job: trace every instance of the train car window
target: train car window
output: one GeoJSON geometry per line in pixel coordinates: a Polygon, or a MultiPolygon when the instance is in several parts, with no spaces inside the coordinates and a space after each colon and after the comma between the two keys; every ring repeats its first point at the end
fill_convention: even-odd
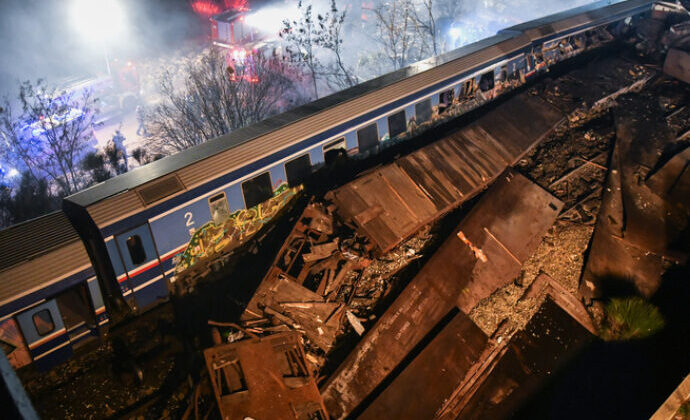
{"type": "Polygon", "coordinates": [[[217,385],[221,396],[229,395],[249,390],[248,389],[245,376],[239,360],[235,359],[219,368],[216,368],[216,373],[214,381],[218,381],[217,385]],[[217,371],[222,370],[223,374],[217,371]]]}
{"type": "Polygon", "coordinates": [[[285,163],[285,168],[288,184],[292,187],[301,184],[311,173],[311,161],[308,153],[307,153],[285,163]]]}
{"type": "Polygon", "coordinates": [[[371,124],[357,131],[357,137],[359,153],[370,150],[376,147],[379,143],[377,124],[371,124]]]}
{"type": "Polygon", "coordinates": [[[347,149],[345,137],[342,137],[338,139],[324,145],[323,147],[324,159],[327,165],[328,165],[334,162],[338,156],[347,156],[347,149]]]}
{"type": "Polygon", "coordinates": [[[406,131],[406,120],[405,111],[401,109],[401,111],[388,117],[388,122],[390,139],[396,137],[406,131]]]}
{"type": "Polygon", "coordinates": [[[51,314],[48,309],[43,309],[43,310],[36,312],[32,317],[33,322],[37,332],[40,336],[44,336],[54,331],[55,329],[55,325],[51,314]]]}
{"type": "Polygon", "coordinates": [[[494,71],[492,70],[488,72],[483,74],[482,74],[480,79],[479,86],[480,90],[484,92],[491,90],[494,88],[494,71]]]}
{"type": "Polygon", "coordinates": [[[415,109],[416,119],[417,125],[427,121],[431,118],[432,111],[431,102],[431,98],[415,104],[415,109]]]}
{"type": "Polygon", "coordinates": [[[270,175],[267,171],[253,178],[242,183],[242,190],[245,201],[245,205],[247,209],[255,206],[267,200],[273,196],[273,190],[270,175]]]}
{"type": "Polygon", "coordinates": [[[85,323],[91,327],[95,327],[95,319],[92,311],[90,307],[90,298],[86,283],[82,282],[60,293],[55,297],[64,325],[68,329],[85,323]]]}
{"type": "Polygon", "coordinates": [[[228,202],[224,191],[209,198],[209,207],[210,211],[213,221],[217,224],[221,223],[230,217],[230,211],[228,202]]]}
{"type": "Polygon", "coordinates": [[[16,348],[16,346],[12,345],[13,344],[7,342],[0,339],[0,348],[5,354],[6,355],[10,355],[16,348]]]}
{"type": "Polygon", "coordinates": [[[440,93],[439,98],[439,112],[441,113],[445,111],[452,105],[454,97],[454,90],[450,89],[452,90],[445,91],[440,93]]]}
{"type": "Polygon", "coordinates": [[[133,265],[140,265],[146,261],[146,253],[143,246],[143,243],[139,235],[133,235],[128,237],[126,241],[127,248],[133,265]]]}
{"type": "Polygon", "coordinates": [[[474,78],[464,81],[463,84],[462,89],[462,93],[461,93],[464,98],[470,98],[474,93],[475,86],[474,82],[474,78]]]}

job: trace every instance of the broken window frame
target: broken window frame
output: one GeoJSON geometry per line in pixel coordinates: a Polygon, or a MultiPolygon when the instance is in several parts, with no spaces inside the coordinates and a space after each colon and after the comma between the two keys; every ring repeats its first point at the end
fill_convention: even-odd
{"type": "Polygon", "coordinates": [[[474,93],[476,84],[474,78],[470,78],[461,82],[460,93],[459,95],[461,99],[466,100],[472,99],[474,97],[474,93]]]}
{"type": "Polygon", "coordinates": [[[237,394],[243,392],[248,391],[248,387],[246,382],[246,378],[244,371],[238,358],[233,358],[232,360],[226,361],[219,365],[214,365],[214,376],[212,379],[217,390],[220,396],[227,396],[237,394]],[[231,368],[235,370],[231,371],[236,373],[239,381],[239,387],[235,388],[232,387],[232,381],[229,374],[231,368]]]}
{"type": "Polygon", "coordinates": [[[327,143],[322,146],[322,150],[324,157],[324,161],[327,165],[332,163],[339,156],[347,156],[347,150],[346,139],[344,136],[332,141],[327,143]]]}
{"type": "Polygon", "coordinates": [[[444,112],[452,106],[454,101],[455,96],[455,92],[453,88],[445,90],[439,93],[439,114],[444,112]]]}
{"type": "Polygon", "coordinates": [[[490,92],[494,89],[496,84],[495,75],[495,69],[490,69],[480,75],[478,86],[479,90],[483,92],[490,92]],[[488,85],[486,88],[482,87],[482,83],[487,80],[488,85]]]}
{"type": "MultiPolygon", "coordinates": [[[[216,223],[220,223],[221,221],[230,217],[231,213],[225,190],[218,193],[213,195],[208,198],[209,209],[211,216],[212,220],[216,223]],[[214,215],[214,210],[219,208],[222,210],[225,216],[216,218],[214,215]]],[[[219,216],[223,216],[221,213],[219,216]]]]}

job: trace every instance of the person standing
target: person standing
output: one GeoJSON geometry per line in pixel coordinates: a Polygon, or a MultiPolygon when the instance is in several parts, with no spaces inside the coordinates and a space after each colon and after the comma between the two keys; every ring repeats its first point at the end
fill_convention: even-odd
{"type": "Polygon", "coordinates": [[[122,156],[124,161],[124,168],[128,170],[128,165],[127,154],[126,149],[124,145],[125,137],[118,128],[115,133],[112,139],[116,149],[122,152],[122,156]]]}
{"type": "Polygon", "coordinates": [[[145,137],[149,137],[145,124],[145,113],[143,108],[140,104],[136,108],[136,116],[138,124],[138,129],[137,127],[136,135],[140,136],[142,132],[145,137]]]}

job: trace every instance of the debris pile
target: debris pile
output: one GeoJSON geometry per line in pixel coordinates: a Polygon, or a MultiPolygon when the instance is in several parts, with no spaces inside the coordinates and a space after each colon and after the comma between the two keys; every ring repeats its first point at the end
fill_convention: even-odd
{"type": "Polygon", "coordinates": [[[362,336],[366,329],[365,325],[375,318],[373,314],[377,304],[391,289],[395,274],[421,255],[421,251],[429,241],[428,228],[422,230],[390,252],[378,257],[374,257],[372,245],[349,227],[340,223],[334,215],[334,207],[319,203],[310,203],[303,212],[246,308],[237,326],[226,336],[225,341],[233,341],[250,334],[262,336],[294,330],[302,334],[307,356],[317,373],[323,367],[326,357],[333,349],[338,338],[350,331],[362,336]]]}

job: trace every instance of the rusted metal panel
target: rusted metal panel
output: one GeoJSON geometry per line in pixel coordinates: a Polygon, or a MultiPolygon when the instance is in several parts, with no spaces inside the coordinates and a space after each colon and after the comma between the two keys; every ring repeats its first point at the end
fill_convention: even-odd
{"type": "Polygon", "coordinates": [[[262,419],[317,420],[326,420],[328,417],[311,372],[311,368],[300,343],[298,332],[289,332],[212,347],[204,351],[204,356],[222,418],[227,420],[251,418],[262,419]]]}
{"type": "Polygon", "coordinates": [[[674,201],[681,203],[690,196],[690,147],[688,147],[676,154],[661,167],[647,178],[646,183],[656,194],[674,201]]]}
{"type": "Polygon", "coordinates": [[[507,345],[507,350],[495,363],[492,369],[487,370],[484,377],[480,379],[480,384],[469,400],[465,401],[462,406],[454,407],[454,412],[447,412],[441,419],[491,419],[510,418],[517,408],[565,362],[593,339],[593,335],[548,296],[542,305],[523,330],[516,333],[507,345]]]}
{"type": "MultiPolygon", "coordinates": [[[[477,363],[469,369],[464,378],[458,382],[456,387],[450,395],[437,410],[433,418],[439,420],[451,420],[461,417],[461,413],[466,416],[481,416],[481,412],[475,413],[465,409],[470,405],[485,382],[493,380],[492,376],[494,369],[512,348],[514,343],[510,337],[515,337],[513,328],[507,323],[502,323],[491,336],[477,363]]],[[[561,323],[556,318],[556,327],[565,329],[565,333],[572,331],[574,326],[573,320],[595,337],[597,332],[587,311],[582,302],[560,284],[545,273],[541,273],[531,284],[516,304],[519,305],[526,300],[533,299],[537,302],[548,299],[571,317],[565,324],[561,323]]],[[[506,381],[505,386],[488,395],[489,401],[478,401],[474,400],[474,404],[480,403],[490,405],[499,404],[514,391],[515,387],[523,384],[516,384],[513,378],[506,381]]],[[[531,323],[521,333],[530,332],[538,339],[540,334],[550,335],[555,331],[550,324],[539,324],[539,317],[537,320],[531,319],[531,323]],[[542,328],[542,333],[536,331],[535,325],[542,328]]],[[[556,335],[555,340],[560,341],[566,351],[573,342],[573,337],[556,335]]],[[[574,329],[579,337],[584,334],[577,328],[574,329]]],[[[559,351],[555,356],[560,357],[563,353],[559,351]]],[[[525,396],[530,392],[521,391],[525,396]]]]}
{"type": "Polygon", "coordinates": [[[528,94],[523,94],[510,99],[475,122],[451,135],[352,182],[332,192],[330,196],[338,206],[338,211],[344,219],[350,220],[384,252],[388,251],[426,224],[471,198],[483,189],[509,166],[514,164],[528,150],[547,135],[564,118],[560,112],[544,101],[528,94]]]}
{"type": "Polygon", "coordinates": [[[518,275],[523,264],[535,250],[563,207],[563,203],[521,175],[509,172],[487,192],[487,199],[483,199],[468,215],[456,235],[459,238],[463,238],[467,246],[471,248],[478,261],[474,266],[471,277],[456,302],[458,307],[467,313],[482,299],[518,275]]]}
{"type": "Polygon", "coordinates": [[[684,82],[690,83],[690,53],[676,49],[670,49],[667,54],[666,58],[664,62],[663,71],[667,74],[684,82]]]}
{"type": "Polygon", "coordinates": [[[389,375],[420,341],[458,304],[466,314],[478,301],[513,279],[524,261],[537,247],[541,239],[556,217],[563,204],[521,175],[509,172],[492,186],[420,271],[332,376],[323,389],[324,401],[334,419],[347,416],[389,375]],[[461,232],[472,242],[464,241],[457,236],[461,232]]]}
{"type": "MultiPolygon", "coordinates": [[[[661,152],[671,147],[676,141],[666,122],[663,111],[651,96],[624,96],[618,99],[620,105],[614,113],[616,120],[616,140],[611,161],[611,168],[591,244],[580,286],[580,293],[587,299],[594,299],[605,295],[606,290],[634,289],[643,296],[651,297],[661,285],[661,276],[664,270],[664,258],[681,262],[687,258],[690,241],[687,230],[687,208],[688,198],[669,194],[676,186],[676,177],[681,176],[687,164],[687,155],[680,154],[667,162],[648,178],[646,183],[640,181],[658,165],[661,152]],[[672,203],[679,197],[681,202],[672,203]]],[[[681,181],[679,192],[683,190],[681,181]]]]}
{"type": "Polygon", "coordinates": [[[489,339],[464,313],[457,313],[453,318],[439,333],[362,414],[358,419],[430,419],[443,402],[452,392],[481,354],[489,339]]]}

